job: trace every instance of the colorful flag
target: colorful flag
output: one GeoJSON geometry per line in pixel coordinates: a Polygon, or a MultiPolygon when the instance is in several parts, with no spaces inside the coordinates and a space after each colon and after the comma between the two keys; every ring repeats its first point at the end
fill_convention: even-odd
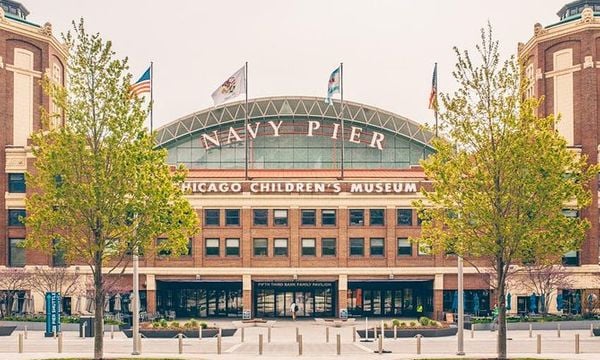
{"type": "Polygon", "coordinates": [[[331,74],[329,78],[328,85],[327,96],[325,100],[326,104],[331,104],[333,103],[332,98],[333,94],[338,93],[340,93],[341,87],[341,66],[337,68],[336,68],[331,74]]]}
{"type": "Polygon", "coordinates": [[[226,101],[231,98],[235,97],[241,94],[246,92],[246,79],[245,66],[242,67],[232,75],[221,85],[212,93],[212,97],[215,106],[220,104],[226,101]]]}
{"type": "Polygon", "coordinates": [[[135,83],[131,85],[130,90],[132,96],[138,96],[142,94],[151,92],[151,70],[152,66],[151,65],[135,83]]]}
{"type": "Polygon", "coordinates": [[[429,109],[432,109],[437,112],[438,111],[437,90],[437,63],[435,63],[433,72],[432,81],[432,86],[430,95],[429,100],[429,109]]]}

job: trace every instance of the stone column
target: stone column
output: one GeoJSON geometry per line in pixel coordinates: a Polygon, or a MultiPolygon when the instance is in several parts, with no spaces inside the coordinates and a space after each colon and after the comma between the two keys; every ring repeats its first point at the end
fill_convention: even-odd
{"type": "Polygon", "coordinates": [[[155,275],[151,274],[146,274],[146,297],[147,301],[146,312],[151,313],[156,312],[156,308],[157,304],[156,299],[156,284],[155,275]]]}
{"type": "Polygon", "coordinates": [[[443,296],[444,274],[435,274],[434,282],[433,287],[433,314],[432,318],[443,321],[442,315],[443,313],[443,296]]]}
{"type": "Polygon", "coordinates": [[[252,302],[252,286],[251,275],[247,274],[242,275],[242,276],[243,308],[244,311],[250,310],[252,314],[252,316],[254,316],[252,302]]]}
{"type": "Polygon", "coordinates": [[[338,316],[341,309],[347,309],[348,305],[347,299],[348,283],[348,276],[345,274],[340,274],[338,278],[338,309],[337,307],[338,316]]]}

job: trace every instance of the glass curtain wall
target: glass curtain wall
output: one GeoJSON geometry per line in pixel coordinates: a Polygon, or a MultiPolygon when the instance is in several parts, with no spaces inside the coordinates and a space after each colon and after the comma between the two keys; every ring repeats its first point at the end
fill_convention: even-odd
{"type": "Polygon", "coordinates": [[[192,317],[196,318],[213,317],[242,317],[242,289],[241,282],[169,282],[157,281],[157,310],[162,313],[166,311],[175,311],[177,317],[192,317]]]}

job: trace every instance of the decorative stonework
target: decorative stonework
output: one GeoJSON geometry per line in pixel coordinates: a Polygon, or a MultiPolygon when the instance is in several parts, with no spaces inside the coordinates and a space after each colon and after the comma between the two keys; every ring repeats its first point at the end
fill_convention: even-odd
{"type": "Polygon", "coordinates": [[[584,69],[589,68],[593,68],[594,66],[593,57],[591,56],[585,56],[584,58],[584,62],[583,67],[584,69]]]}
{"type": "Polygon", "coordinates": [[[524,47],[525,46],[524,43],[520,42],[518,42],[517,48],[519,56],[521,54],[524,47]]]}
{"type": "Polygon", "coordinates": [[[5,17],[5,13],[4,8],[3,10],[0,6],[0,22],[2,23],[6,23],[7,21],[5,17]]]}
{"type": "Polygon", "coordinates": [[[588,7],[583,10],[581,14],[581,18],[580,22],[583,23],[593,23],[594,21],[594,13],[592,9],[588,7]]]}
{"type": "Polygon", "coordinates": [[[542,35],[547,32],[546,31],[540,23],[536,23],[534,26],[534,36],[538,36],[542,35]]]}
{"type": "Polygon", "coordinates": [[[535,75],[536,79],[536,80],[540,80],[543,79],[543,73],[541,68],[537,68],[536,71],[535,75]]]}
{"type": "Polygon", "coordinates": [[[40,33],[47,36],[52,36],[52,24],[48,22],[46,22],[39,30],[40,33]]]}

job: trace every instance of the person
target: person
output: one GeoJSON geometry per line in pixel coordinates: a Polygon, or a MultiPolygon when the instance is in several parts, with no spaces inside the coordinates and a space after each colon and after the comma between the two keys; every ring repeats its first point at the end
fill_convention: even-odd
{"type": "Polygon", "coordinates": [[[495,331],[498,325],[498,318],[499,310],[497,305],[495,305],[492,311],[492,323],[490,329],[490,331],[495,331]]]}
{"type": "Polygon", "coordinates": [[[290,309],[292,316],[292,318],[295,322],[296,318],[296,315],[298,310],[298,306],[295,301],[291,303],[290,309]]]}

